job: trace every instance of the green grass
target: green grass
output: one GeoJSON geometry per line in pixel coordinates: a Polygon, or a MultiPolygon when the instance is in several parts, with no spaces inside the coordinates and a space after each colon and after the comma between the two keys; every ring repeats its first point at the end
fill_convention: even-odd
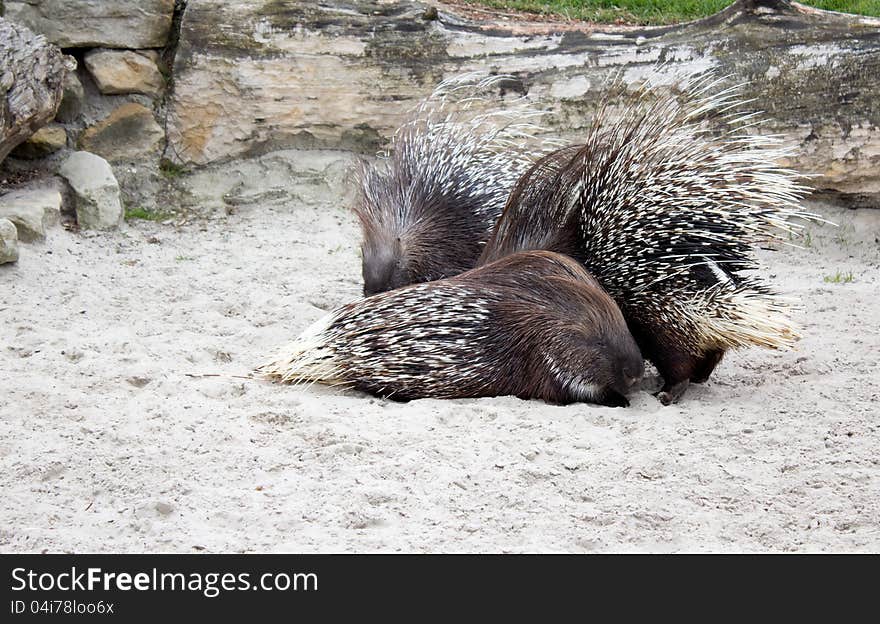
{"type": "Polygon", "coordinates": [[[159,164],[159,170],[162,175],[168,178],[175,178],[179,177],[187,172],[186,168],[166,158],[161,158],[159,164]]]}
{"type": "MultiPolygon", "coordinates": [[[[547,15],[563,16],[567,18],[606,23],[620,23],[650,25],[669,24],[693,20],[711,15],[732,4],[731,0],[526,0],[463,0],[466,4],[487,6],[501,10],[510,9],[547,15]]],[[[880,17],[880,0],[803,0],[803,4],[822,9],[880,17]]]]}
{"type": "Polygon", "coordinates": [[[842,283],[850,283],[854,281],[854,277],[852,272],[843,273],[839,271],[833,275],[829,275],[824,277],[824,283],[833,283],[837,284],[842,283]]]}
{"type": "Polygon", "coordinates": [[[151,221],[162,221],[169,218],[171,215],[161,212],[154,212],[142,207],[134,207],[125,209],[125,220],[137,219],[151,221]]]}
{"type": "Polygon", "coordinates": [[[788,239],[796,245],[805,248],[811,248],[813,245],[813,240],[811,230],[804,230],[799,232],[791,231],[788,232],[788,239]]]}

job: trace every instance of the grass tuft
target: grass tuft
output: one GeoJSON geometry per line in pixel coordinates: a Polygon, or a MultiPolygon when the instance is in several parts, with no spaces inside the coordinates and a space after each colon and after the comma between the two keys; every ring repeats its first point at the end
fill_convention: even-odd
{"type": "Polygon", "coordinates": [[[829,275],[824,277],[824,283],[833,283],[837,284],[842,283],[850,283],[854,281],[854,277],[852,272],[843,273],[838,271],[833,275],[829,275]]]}
{"type": "Polygon", "coordinates": [[[159,170],[161,174],[167,178],[176,178],[188,172],[185,167],[166,158],[162,158],[159,163],[159,170]]]}
{"type": "MultiPolygon", "coordinates": [[[[463,0],[466,4],[487,6],[501,10],[512,9],[527,12],[602,23],[618,23],[640,25],[664,25],[694,20],[712,15],[732,4],[732,0],[463,0]]],[[[880,2],[876,0],[803,0],[803,4],[821,9],[871,16],[880,17],[880,2]]]]}
{"type": "Polygon", "coordinates": [[[127,208],[124,215],[126,220],[138,219],[142,220],[159,222],[171,217],[170,214],[162,212],[154,212],[142,207],[135,207],[131,208],[127,208]]]}

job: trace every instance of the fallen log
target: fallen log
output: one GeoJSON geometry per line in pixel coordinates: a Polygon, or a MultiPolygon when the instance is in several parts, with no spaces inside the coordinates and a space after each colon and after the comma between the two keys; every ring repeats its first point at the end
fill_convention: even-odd
{"type": "Polygon", "coordinates": [[[33,33],[25,27],[0,18],[0,163],[11,150],[53,119],[61,101],[63,79],[67,69],[64,57],[58,48],[48,43],[45,37],[33,33]]]}
{"type": "Polygon", "coordinates": [[[743,84],[756,109],[766,111],[766,131],[780,134],[798,148],[791,166],[811,175],[812,186],[877,205],[880,193],[880,20],[817,10],[783,0],[740,0],[716,15],[690,23],[659,27],[620,27],[568,21],[548,23],[493,17],[490,12],[469,13],[467,8],[439,4],[439,12],[412,0],[260,0],[246,3],[233,0],[202,0],[190,4],[184,14],[175,71],[175,89],[170,103],[171,151],[188,164],[217,162],[286,147],[344,148],[368,153],[385,143],[408,109],[442,79],[461,72],[480,69],[514,74],[518,81],[509,97],[525,93],[547,102],[553,114],[548,132],[576,141],[606,94],[615,74],[634,82],[661,62],[665,71],[691,73],[712,68],[743,84]]]}

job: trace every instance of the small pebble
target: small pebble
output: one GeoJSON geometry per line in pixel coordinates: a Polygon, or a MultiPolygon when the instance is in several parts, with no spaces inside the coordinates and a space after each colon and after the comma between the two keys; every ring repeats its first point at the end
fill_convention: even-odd
{"type": "Polygon", "coordinates": [[[163,516],[168,515],[174,510],[173,506],[163,501],[158,501],[155,506],[156,511],[163,516]]]}

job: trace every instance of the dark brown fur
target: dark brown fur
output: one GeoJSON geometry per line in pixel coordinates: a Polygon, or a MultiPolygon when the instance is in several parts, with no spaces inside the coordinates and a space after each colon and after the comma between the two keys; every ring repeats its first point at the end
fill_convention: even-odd
{"type": "Polygon", "coordinates": [[[538,127],[532,121],[544,115],[523,101],[509,102],[501,109],[494,104],[511,77],[478,72],[450,78],[437,86],[434,92],[419,104],[391,139],[387,155],[372,163],[363,162],[357,172],[359,196],[353,208],[363,226],[363,264],[364,292],[367,296],[414,283],[427,282],[459,274],[474,267],[514,184],[532,163],[541,141],[533,136],[538,127]]]}
{"type": "Polygon", "coordinates": [[[349,304],[341,309],[327,334],[335,336],[331,344],[335,359],[345,363],[341,381],[367,392],[401,400],[424,398],[454,398],[511,395],[561,404],[584,400],[613,406],[628,406],[625,396],[643,373],[643,360],[617,305],[580,264],[570,258],[543,250],[514,254],[455,277],[402,288],[349,304]],[[381,361],[381,376],[376,376],[375,361],[381,361]],[[356,327],[336,332],[333,327],[356,327]],[[350,338],[357,335],[356,345],[350,338]]]}
{"type": "MultiPolygon", "coordinates": [[[[528,250],[544,249],[573,257],[598,277],[616,271],[615,267],[599,266],[587,252],[588,246],[582,235],[581,212],[566,205],[569,196],[568,191],[580,183],[582,174],[581,162],[590,156],[589,146],[573,145],[556,151],[539,160],[517,183],[477,265],[496,261],[508,254],[528,250]]],[[[650,312],[633,305],[623,292],[611,290],[623,313],[630,331],[645,358],[655,364],[665,383],[657,396],[664,405],[678,400],[691,382],[700,383],[705,382],[724,355],[724,350],[696,353],[682,346],[681,327],[665,324],[652,317],[650,312]]],[[[699,273],[694,273],[690,278],[699,280],[699,273]]],[[[670,296],[659,291],[657,297],[670,296]]]]}
{"type": "Polygon", "coordinates": [[[422,180],[410,177],[400,166],[382,173],[366,168],[361,174],[363,187],[360,198],[352,208],[362,226],[362,271],[365,297],[411,284],[436,280],[459,274],[475,266],[498,215],[498,210],[487,210],[488,196],[445,193],[431,187],[425,189],[420,186],[422,180]]]}

